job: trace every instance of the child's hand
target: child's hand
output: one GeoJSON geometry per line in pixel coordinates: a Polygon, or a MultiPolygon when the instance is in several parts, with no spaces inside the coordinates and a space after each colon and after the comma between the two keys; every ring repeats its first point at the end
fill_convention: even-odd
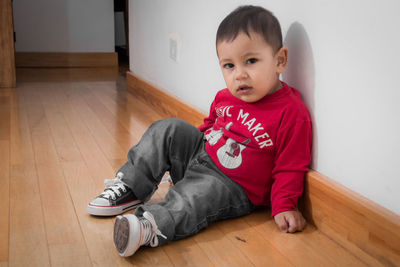
{"type": "Polygon", "coordinates": [[[274,217],[275,222],[280,230],[283,232],[288,233],[293,233],[297,231],[301,231],[305,228],[306,224],[306,222],[304,218],[300,212],[298,211],[286,211],[276,214],[274,217]]]}

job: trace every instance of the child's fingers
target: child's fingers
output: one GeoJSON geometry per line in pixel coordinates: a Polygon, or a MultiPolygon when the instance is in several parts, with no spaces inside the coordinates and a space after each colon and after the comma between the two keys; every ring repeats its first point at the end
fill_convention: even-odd
{"type": "Polygon", "coordinates": [[[275,219],[275,223],[276,223],[278,227],[281,231],[286,233],[288,230],[288,222],[286,220],[285,216],[279,216],[277,215],[273,218],[275,219]]]}
{"type": "Polygon", "coordinates": [[[304,230],[304,228],[305,228],[307,224],[305,219],[303,218],[305,217],[301,217],[301,227],[300,231],[304,230]]]}
{"type": "Polygon", "coordinates": [[[287,211],[278,214],[274,216],[275,223],[276,223],[278,227],[282,232],[289,233],[293,233],[298,231],[302,231],[306,225],[306,221],[302,215],[299,211],[287,211]]]}
{"type": "Polygon", "coordinates": [[[288,223],[289,225],[288,232],[293,233],[297,231],[299,226],[298,223],[298,221],[292,216],[288,218],[288,223]]]}
{"type": "Polygon", "coordinates": [[[289,228],[288,227],[288,232],[293,233],[297,231],[301,231],[304,229],[306,222],[305,224],[305,219],[300,215],[299,214],[296,216],[292,216],[288,218],[289,228]]]}

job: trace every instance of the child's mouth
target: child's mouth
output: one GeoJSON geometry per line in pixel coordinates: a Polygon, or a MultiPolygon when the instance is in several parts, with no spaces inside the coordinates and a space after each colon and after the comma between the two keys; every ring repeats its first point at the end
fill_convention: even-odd
{"type": "Polygon", "coordinates": [[[245,86],[240,86],[237,91],[239,92],[237,93],[245,93],[251,90],[251,87],[245,86]]]}

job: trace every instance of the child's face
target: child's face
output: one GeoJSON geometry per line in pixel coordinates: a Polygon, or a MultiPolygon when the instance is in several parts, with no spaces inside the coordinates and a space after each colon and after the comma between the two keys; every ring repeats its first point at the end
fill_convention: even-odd
{"type": "Polygon", "coordinates": [[[274,93],[282,87],[279,78],[279,74],[283,72],[286,65],[288,51],[286,47],[281,48],[278,52],[274,53],[273,48],[264,40],[262,36],[253,32],[248,37],[245,33],[239,33],[237,37],[232,41],[222,41],[217,44],[217,51],[221,69],[228,88],[232,95],[246,102],[252,103],[262,99],[265,95],[274,93]]]}

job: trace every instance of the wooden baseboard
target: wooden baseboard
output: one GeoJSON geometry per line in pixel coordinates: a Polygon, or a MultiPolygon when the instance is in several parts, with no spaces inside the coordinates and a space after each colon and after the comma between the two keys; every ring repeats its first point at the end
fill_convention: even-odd
{"type": "MultiPolygon", "coordinates": [[[[400,216],[384,208],[341,185],[314,170],[310,170],[306,175],[305,190],[304,195],[299,206],[307,220],[325,234],[347,249],[362,260],[368,265],[382,264],[388,266],[397,266],[400,262],[400,216]]],[[[159,111],[169,116],[181,118],[195,125],[200,125],[205,115],[137,76],[132,73],[127,72],[127,90],[150,104],[159,111]]]]}
{"type": "Polygon", "coordinates": [[[312,170],[307,173],[305,181],[305,191],[301,205],[304,214],[308,221],[337,242],[370,265],[373,259],[385,266],[397,266],[400,262],[400,216],[364,197],[316,171],[312,170]]]}
{"type": "Polygon", "coordinates": [[[117,53],[112,52],[108,53],[65,53],[31,52],[15,52],[15,61],[16,67],[118,67],[118,57],[117,53]]]}
{"type": "Polygon", "coordinates": [[[189,106],[178,99],[170,95],[159,88],[146,81],[142,79],[130,72],[127,72],[127,90],[136,96],[140,97],[155,108],[158,112],[166,115],[170,117],[175,117],[183,119],[188,122],[192,124],[197,126],[202,124],[205,114],[203,114],[198,110],[189,106]]]}

